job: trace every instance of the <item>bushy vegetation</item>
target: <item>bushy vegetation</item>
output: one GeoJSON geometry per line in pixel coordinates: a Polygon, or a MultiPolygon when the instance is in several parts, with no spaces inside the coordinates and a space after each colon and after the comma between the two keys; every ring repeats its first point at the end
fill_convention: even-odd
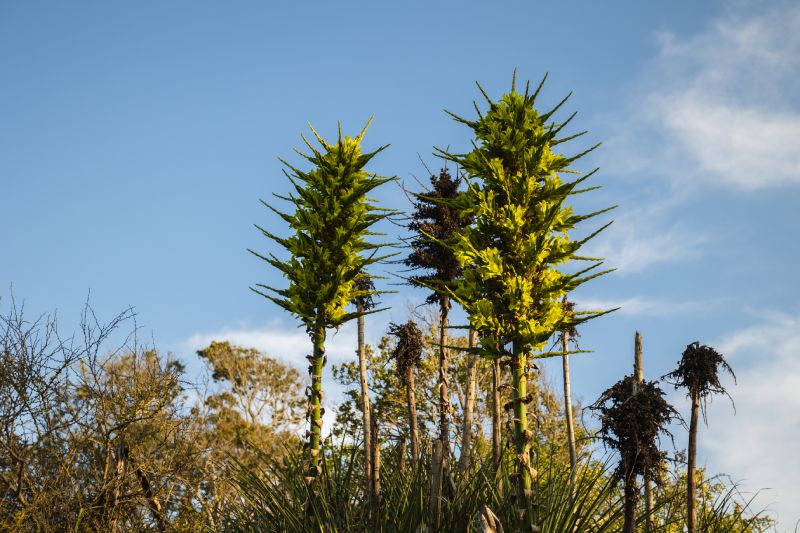
{"type": "Polygon", "coordinates": [[[544,113],[536,106],[544,79],[535,90],[515,88],[495,101],[482,90],[487,108],[476,105],[477,119],[454,118],[472,131],[472,150],[464,154],[438,151],[448,166],[430,177],[430,188],[411,193],[410,216],[380,207],[367,195],[393,180],[371,173],[366,166],[385,146],[371,152],[361,150],[365,131],[328,142],[313,131],[317,144],[306,141],[305,169],[285,162],[293,193],[279,196],[293,211],[282,212],[265,203],[287,227],[257,228],[285,254],[252,252],[283,276],[286,287],[254,286],[254,290],[299,320],[309,335],[308,378],[292,365],[251,348],[216,340],[196,353],[206,370],[204,377],[188,376],[183,362],[138,342],[133,312],[128,310],[104,324],[85,308],[80,334],[65,340],[52,317],[29,320],[12,299],[0,326],[0,529],[28,531],[385,531],[389,532],[458,531],[590,532],[637,531],[764,531],[774,524],[736,490],[736,486],[695,467],[697,412],[711,394],[724,392],[716,370],[731,370],[716,350],[693,342],[667,380],[687,390],[692,403],[688,462],[680,450],[671,458],[659,437],[679,414],[667,403],[657,382],[643,381],[638,336],[636,371],[606,390],[594,405],[599,414],[599,429],[574,425],[567,357],[577,352],[578,326],[610,310],[580,310],[570,295],[575,288],[606,273],[600,259],[580,255],[581,247],[609,224],[584,224],[613,208],[583,214],[572,211],[571,199],[598,187],[584,184],[596,171],[583,173],[573,165],[594,147],[564,156],[563,144],[582,136],[562,134],[574,116],[556,118],[566,98],[544,113]],[[400,262],[411,269],[407,282],[426,291],[425,302],[401,324],[384,324],[377,346],[366,345],[364,315],[380,312],[377,267],[394,254],[383,254],[378,226],[389,217],[408,231],[396,239],[408,243],[400,262]],[[351,320],[359,321],[355,358],[330,369],[344,391],[331,428],[323,427],[327,332],[351,320]],[[544,357],[563,357],[564,400],[558,399],[536,362],[544,357]],[[451,309],[458,304],[467,316],[464,324],[452,324],[451,309]]]}

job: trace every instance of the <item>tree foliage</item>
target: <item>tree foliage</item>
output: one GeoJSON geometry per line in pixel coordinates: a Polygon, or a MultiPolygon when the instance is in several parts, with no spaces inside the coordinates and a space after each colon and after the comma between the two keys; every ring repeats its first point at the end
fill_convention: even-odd
{"type": "Polygon", "coordinates": [[[636,503],[638,499],[637,476],[658,480],[664,469],[666,453],[659,448],[659,438],[663,435],[668,435],[667,424],[677,417],[677,413],[664,398],[664,394],[656,382],[640,382],[637,376],[631,375],[624,378],[602,393],[592,408],[598,412],[601,425],[600,434],[604,443],[619,453],[619,461],[614,473],[615,479],[624,483],[625,501],[625,519],[623,532],[634,532],[636,503]]]}
{"type": "Polygon", "coordinates": [[[135,318],[130,309],[106,322],[99,321],[87,305],[78,334],[64,337],[50,315],[28,321],[23,308],[12,302],[10,311],[0,319],[0,531],[189,531],[216,530],[235,494],[229,481],[231,460],[257,472],[295,450],[298,439],[295,430],[301,411],[302,388],[299,371],[255,351],[215,342],[202,351],[216,380],[213,392],[187,380],[182,362],[136,342],[135,327],[129,336],[123,331],[135,318]],[[124,341],[116,347],[110,342],[121,335],[124,341]]]}
{"type": "Polygon", "coordinates": [[[600,434],[604,443],[620,454],[620,461],[615,471],[616,478],[623,481],[628,475],[641,476],[648,476],[655,480],[661,475],[665,465],[666,452],[659,448],[659,437],[668,435],[667,426],[670,421],[677,418],[677,413],[664,398],[664,393],[655,381],[639,383],[636,376],[626,376],[601,394],[592,409],[598,412],[601,425],[600,434]]]}

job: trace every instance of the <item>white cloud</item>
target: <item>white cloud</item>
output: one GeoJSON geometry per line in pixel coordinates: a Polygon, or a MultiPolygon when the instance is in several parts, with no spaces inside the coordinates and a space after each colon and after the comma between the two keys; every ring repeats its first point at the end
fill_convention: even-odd
{"type": "Polygon", "coordinates": [[[651,62],[630,98],[632,102],[619,129],[609,142],[604,166],[620,173],[646,177],[659,176],[681,188],[710,184],[744,191],[800,184],[800,106],[796,96],[800,91],[800,5],[779,1],[766,8],[763,3],[753,3],[740,13],[731,13],[710,24],[706,30],[686,38],[669,33],[659,35],[659,53],[651,62]]]}
{"type": "Polygon", "coordinates": [[[720,301],[705,301],[675,302],[652,299],[636,296],[624,299],[595,299],[591,298],[583,299],[578,296],[575,301],[579,309],[586,310],[596,310],[620,308],[617,313],[628,315],[663,317],[681,315],[694,312],[707,313],[709,309],[719,305],[720,301]]]}
{"type": "Polygon", "coordinates": [[[677,225],[665,229],[658,227],[656,218],[645,222],[638,217],[620,218],[611,230],[595,243],[589,246],[587,255],[605,258],[608,268],[616,268],[618,274],[633,274],[641,272],[657,264],[695,259],[701,257],[701,246],[709,240],[704,233],[689,231],[677,225]]]}
{"type": "Polygon", "coordinates": [[[606,258],[609,266],[618,268],[620,274],[635,274],[657,265],[700,258],[709,236],[671,220],[680,204],[693,196],[698,188],[710,186],[745,192],[761,189],[800,185],[800,56],[800,5],[781,1],[766,8],[761,3],[742,6],[748,13],[728,13],[697,34],[684,37],[669,33],[659,35],[659,50],[627,97],[629,106],[600,120],[617,125],[601,154],[600,165],[612,175],[634,179],[640,195],[627,199],[627,204],[638,206],[633,212],[621,213],[616,223],[589,245],[588,254],[606,258]]]}
{"type": "MultiPolygon", "coordinates": [[[[279,321],[273,321],[262,327],[248,328],[238,328],[226,327],[213,332],[196,333],[183,343],[184,349],[193,352],[209,345],[211,341],[228,341],[241,346],[255,348],[268,354],[273,357],[304,367],[306,363],[305,357],[311,353],[311,341],[303,328],[298,328],[293,325],[287,325],[279,321]]],[[[357,344],[355,323],[348,323],[337,331],[329,329],[326,341],[326,353],[330,361],[340,361],[354,357],[357,344]]]]}
{"type": "Polygon", "coordinates": [[[790,530],[800,518],[800,509],[796,506],[800,499],[800,455],[796,452],[800,440],[800,317],[781,314],[770,314],[764,323],[737,331],[718,342],[716,346],[726,357],[736,373],[738,384],[729,378],[725,384],[736,404],[736,412],[726,398],[716,398],[708,407],[708,428],[701,426],[698,442],[701,451],[712,470],[728,473],[736,480],[741,480],[744,488],[751,492],[768,489],[758,496],[756,508],[766,506],[779,518],[782,530],[790,530]]]}
{"type": "Polygon", "coordinates": [[[800,113],[776,113],[768,110],[743,107],[717,100],[712,95],[686,93],[662,101],[663,124],[685,151],[699,166],[698,175],[704,175],[722,185],[729,184],[743,190],[753,190],[766,187],[800,184],[800,113]]]}

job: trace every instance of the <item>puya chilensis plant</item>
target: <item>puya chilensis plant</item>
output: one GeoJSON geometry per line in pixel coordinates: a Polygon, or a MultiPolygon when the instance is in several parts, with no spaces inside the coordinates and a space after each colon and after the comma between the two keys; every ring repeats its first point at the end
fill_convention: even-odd
{"type": "Polygon", "coordinates": [[[697,532],[696,494],[697,490],[696,477],[696,444],[698,424],[698,413],[702,408],[704,421],[706,417],[706,403],[711,394],[724,394],[729,396],[725,388],[720,381],[720,370],[726,371],[735,379],[735,374],[722,355],[710,346],[702,345],[698,341],[688,345],[683,353],[677,369],[663,377],[677,388],[682,387],[687,389],[687,395],[691,401],[691,409],[689,433],[687,479],[687,529],[689,533],[697,532]]]}
{"type": "Polygon", "coordinates": [[[634,374],[624,378],[602,393],[599,399],[590,407],[599,413],[601,425],[600,436],[603,442],[619,454],[619,462],[614,474],[615,480],[623,483],[624,501],[624,514],[623,533],[634,533],[637,501],[639,494],[636,481],[638,476],[648,479],[660,479],[660,475],[665,469],[666,452],[659,449],[659,438],[663,435],[669,435],[667,427],[672,420],[678,419],[678,414],[664,398],[664,393],[655,381],[649,382],[639,381],[639,377],[634,374]]]}
{"type": "Polygon", "coordinates": [[[326,362],[325,351],[326,329],[339,327],[346,322],[366,313],[377,312],[381,309],[346,311],[348,304],[360,298],[378,294],[374,289],[357,285],[359,278],[365,275],[367,267],[390,256],[378,256],[378,250],[384,245],[367,242],[367,237],[376,234],[370,229],[379,221],[391,215],[393,211],[376,207],[366,195],[375,188],[393,179],[366,172],[365,165],[387,146],[368,153],[362,153],[361,143],[370,123],[355,137],[343,136],[340,127],[337,142],[328,143],[311,127],[312,132],[321,148],[316,147],[301,135],[311,154],[296,151],[314,166],[310,171],[303,171],[281,159],[286,168],[284,172],[296,192],[288,196],[274,195],[294,205],[294,212],[290,214],[279,211],[262,200],[264,204],[288,224],[294,233],[285,239],[257,225],[264,235],[284,248],[291,256],[284,261],[271,253],[264,255],[250,251],[280,271],[288,281],[288,288],[280,289],[260,284],[252,289],[301,320],[313,344],[313,352],[308,357],[311,383],[307,390],[308,400],[307,416],[309,424],[306,446],[308,463],[306,482],[311,487],[321,471],[320,452],[323,409],[322,372],[326,362]]]}
{"type": "Polygon", "coordinates": [[[407,406],[409,413],[409,431],[411,442],[411,449],[412,463],[417,464],[420,452],[419,447],[418,424],[416,407],[415,370],[420,363],[425,345],[422,332],[413,320],[409,320],[406,324],[399,325],[390,323],[389,334],[396,338],[396,344],[391,356],[395,362],[398,373],[406,386],[407,400],[407,406]]]}
{"type": "Polygon", "coordinates": [[[569,96],[545,114],[536,110],[535,103],[544,80],[535,91],[517,92],[513,80],[511,91],[495,103],[478,84],[490,108],[484,115],[475,103],[478,118],[470,120],[448,113],[474,131],[473,150],[466,154],[455,154],[439,149],[440,156],[457,164],[467,177],[468,189],[449,202],[464,216],[473,216],[473,223],[447,243],[464,269],[448,292],[466,311],[472,328],[480,332],[483,354],[491,358],[504,358],[510,362],[513,388],[514,434],[518,515],[523,530],[529,530],[533,516],[531,504],[532,469],[529,450],[532,435],[528,426],[526,404],[532,400],[527,391],[527,380],[531,359],[558,355],[562,352],[545,352],[545,346],[556,331],[599,316],[609,311],[568,312],[562,304],[563,298],[581,284],[611,270],[597,271],[603,260],[577,256],[579,248],[611,223],[576,241],[569,234],[579,223],[614,208],[578,215],[566,203],[570,196],[598,187],[579,189],[579,185],[597,170],[583,174],[570,168],[572,164],[595,147],[573,156],[565,156],[555,152],[555,147],[584,133],[563,137],[558,136],[574,115],[559,124],[552,117],[569,96]],[[589,266],[567,274],[564,268],[570,260],[587,260],[589,266]],[[564,174],[577,175],[571,180],[561,179],[564,174]]]}
{"type": "MultiPolygon", "coordinates": [[[[430,175],[431,188],[425,193],[413,193],[414,209],[408,227],[413,234],[409,242],[410,252],[403,262],[415,272],[409,279],[411,285],[434,288],[426,299],[426,303],[439,305],[439,353],[438,376],[439,408],[439,436],[444,456],[449,460],[450,409],[448,333],[451,298],[447,290],[461,273],[461,266],[450,247],[445,244],[468,225],[471,221],[469,216],[463,216],[451,205],[442,200],[453,200],[458,194],[461,180],[458,176],[454,178],[447,169],[443,168],[438,175],[430,175]]],[[[434,488],[438,493],[440,488],[434,488]]]]}

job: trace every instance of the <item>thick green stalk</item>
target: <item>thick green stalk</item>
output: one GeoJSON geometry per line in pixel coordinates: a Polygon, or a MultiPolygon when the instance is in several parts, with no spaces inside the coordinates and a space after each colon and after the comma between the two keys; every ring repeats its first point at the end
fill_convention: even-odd
{"type": "Polygon", "coordinates": [[[517,511],[522,531],[526,531],[530,527],[533,516],[532,511],[532,486],[531,469],[529,453],[529,434],[527,422],[527,356],[518,340],[513,342],[512,370],[513,401],[514,419],[515,448],[517,467],[516,475],[518,506],[517,511]]]}
{"type": "Polygon", "coordinates": [[[494,359],[492,366],[492,452],[493,464],[495,475],[499,474],[501,466],[501,420],[502,414],[500,402],[501,368],[499,359],[494,359]]]}
{"type": "Polygon", "coordinates": [[[308,444],[309,456],[309,467],[306,481],[311,484],[316,480],[317,476],[321,474],[320,458],[321,450],[322,409],[321,404],[322,394],[321,390],[322,374],[325,356],[325,341],[326,333],[324,324],[317,322],[312,332],[313,352],[311,359],[310,371],[311,385],[309,389],[309,440],[308,444]]]}

